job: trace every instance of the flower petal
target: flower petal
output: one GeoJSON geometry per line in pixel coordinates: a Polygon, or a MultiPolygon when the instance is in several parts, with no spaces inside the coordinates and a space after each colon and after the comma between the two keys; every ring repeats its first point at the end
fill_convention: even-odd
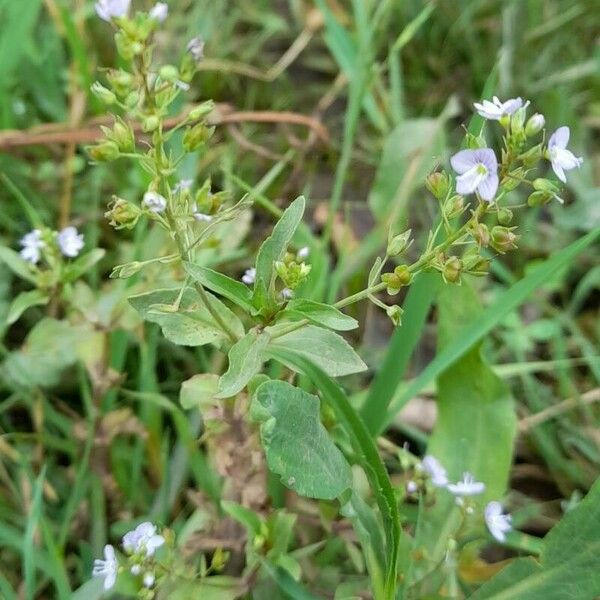
{"type": "Polygon", "coordinates": [[[477,190],[482,199],[488,202],[492,202],[494,198],[499,185],[499,179],[497,173],[491,172],[478,186],[477,190]]]}
{"type": "Polygon", "coordinates": [[[557,176],[563,183],[567,182],[565,174],[563,169],[558,162],[554,161],[553,160],[551,164],[554,171],[557,176]]]}
{"type": "Polygon", "coordinates": [[[548,147],[551,148],[555,146],[559,148],[565,148],[568,144],[570,136],[570,128],[566,126],[561,126],[554,132],[550,138],[548,143],[548,147]]]}
{"type": "Polygon", "coordinates": [[[450,160],[452,168],[459,174],[463,174],[478,163],[474,150],[466,149],[458,152],[452,156],[450,160]]]}
{"type": "Polygon", "coordinates": [[[491,173],[495,173],[498,168],[498,164],[496,156],[493,150],[489,148],[481,148],[474,151],[477,162],[481,162],[487,169],[491,173]]]}

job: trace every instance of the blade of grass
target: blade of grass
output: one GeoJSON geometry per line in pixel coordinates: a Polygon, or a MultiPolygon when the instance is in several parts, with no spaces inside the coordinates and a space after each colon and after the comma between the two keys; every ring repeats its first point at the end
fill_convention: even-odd
{"type": "Polygon", "coordinates": [[[46,470],[45,465],[35,481],[33,488],[31,505],[27,517],[27,521],[24,535],[23,554],[24,592],[26,600],[33,600],[35,593],[35,570],[36,556],[35,541],[36,531],[42,515],[42,493],[46,470]]]}

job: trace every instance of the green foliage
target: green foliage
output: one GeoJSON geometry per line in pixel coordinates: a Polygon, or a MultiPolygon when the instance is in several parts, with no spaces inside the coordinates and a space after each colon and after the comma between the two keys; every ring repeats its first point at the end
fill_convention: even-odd
{"type": "Polygon", "coordinates": [[[313,323],[336,330],[343,331],[353,330],[358,327],[358,322],[353,318],[343,313],[334,307],[329,305],[302,298],[291,300],[280,314],[281,318],[307,319],[313,323]]]}
{"type": "Polygon", "coordinates": [[[262,384],[257,390],[253,401],[251,413],[253,418],[261,423],[261,438],[270,470],[279,475],[283,484],[301,495],[312,498],[335,499],[352,485],[352,476],[350,467],[340,450],[336,447],[320,420],[320,403],[318,398],[283,381],[270,381],[262,384]]]}

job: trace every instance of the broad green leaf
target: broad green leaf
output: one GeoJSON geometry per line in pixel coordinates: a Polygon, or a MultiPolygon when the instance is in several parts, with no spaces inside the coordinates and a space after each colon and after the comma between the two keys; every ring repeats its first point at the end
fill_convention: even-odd
{"type": "Polygon", "coordinates": [[[271,289],[271,285],[274,278],[274,263],[282,258],[293,236],[301,221],[305,208],[305,198],[300,196],[290,204],[274,227],[271,235],[264,241],[259,250],[256,261],[256,269],[255,298],[265,296],[271,289]]]}
{"type": "Polygon", "coordinates": [[[318,597],[313,595],[312,593],[299,583],[284,569],[273,564],[268,561],[263,559],[261,562],[265,571],[277,584],[286,597],[292,600],[318,600],[318,597]]]}
{"type": "Polygon", "coordinates": [[[251,301],[251,291],[247,286],[240,282],[230,278],[214,270],[191,263],[185,261],[184,266],[186,271],[190,277],[205,287],[222,296],[230,300],[248,312],[253,312],[254,308],[251,301]]]}
{"type": "Polygon", "coordinates": [[[345,331],[354,329],[358,327],[358,322],[353,318],[343,313],[333,306],[317,302],[312,300],[299,298],[291,300],[286,307],[279,315],[283,318],[290,318],[301,319],[305,318],[316,324],[336,330],[345,331]]]}
{"type": "Polygon", "coordinates": [[[228,398],[234,396],[243,389],[246,385],[260,370],[264,362],[264,352],[267,346],[269,340],[268,336],[263,333],[258,334],[256,331],[251,331],[234,344],[231,348],[228,355],[229,361],[228,370],[220,377],[218,388],[218,392],[214,398],[228,398]]]}
{"type": "Polygon", "coordinates": [[[37,323],[28,335],[21,349],[11,353],[7,357],[0,365],[0,376],[10,387],[22,387],[29,388],[37,386],[52,386],[58,383],[63,369],[73,364],[77,359],[77,344],[89,331],[73,326],[66,322],[53,319],[45,318],[37,323]]]}
{"type": "Polygon", "coordinates": [[[386,541],[386,563],[379,566],[385,572],[385,581],[384,586],[388,597],[392,599],[397,582],[397,568],[401,535],[400,520],[397,500],[385,467],[380,457],[372,436],[338,384],[313,362],[295,353],[281,349],[278,354],[283,361],[292,365],[298,370],[306,374],[322,395],[324,400],[331,406],[348,435],[368,479],[382,518],[386,541]]]}
{"type": "MultiPolygon", "coordinates": [[[[341,336],[330,330],[312,325],[308,325],[272,340],[267,350],[269,355],[287,364],[281,357],[278,350],[284,350],[305,358],[319,365],[322,370],[328,375],[335,377],[347,375],[363,371],[367,369],[366,365],[347,342],[341,336]]],[[[295,369],[295,364],[290,366],[295,369]]]]}
{"type": "Polygon", "coordinates": [[[516,559],[470,597],[474,600],[558,600],[563,598],[584,599],[591,600],[600,596],[600,480],[598,480],[584,499],[577,507],[568,512],[545,537],[539,562],[531,558],[516,559]]]}
{"type": "Polygon", "coordinates": [[[6,321],[7,324],[10,325],[16,322],[26,310],[34,306],[46,305],[49,301],[49,297],[45,293],[40,290],[33,290],[20,293],[11,303],[6,321]]]}
{"type": "Polygon", "coordinates": [[[218,382],[219,377],[215,374],[206,373],[196,375],[182,383],[179,400],[182,407],[186,410],[195,408],[201,411],[205,408],[212,405],[214,396],[217,392],[218,382]]]}
{"type": "Polygon", "coordinates": [[[105,256],[106,252],[104,249],[96,248],[80,256],[72,262],[66,265],[64,272],[65,280],[70,282],[74,281],[83,275],[101,260],[105,256]]]}
{"type": "Polygon", "coordinates": [[[259,387],[252,402],[251,413],[253,419],[260,422],[261,439],[270,470],[279,475],[283,484],[302,496],[321,499],[335,499],[352,485],[352,472],[344,456],[331,439],[327,431],[320,421],[320,402],[317,397],[282,381],[267,381],[259,387]]]}
{"type": "Polygon", "coordinates": [[[18,276],[32,283],[36,284],[36,269],[30,263],[26,261],[15,251],[10,248],[4,246],[0,246],[0,261],[5,263],[10,270],[18,276]]]}
{"type": "MultiPolygon", "coordinates": [[[[451,480],[458,480],[467,470],[486,485],[485,493],[475,499],[481,503],[491,500],[499,500],[504,496],[511,466],[516,424],[513,399],[508,387],[482,358],[480,345],[476,345],[439,376],[437,384],[438,393],[437,398],[438,415],[435,427],[430,439],[427,452],[439,459],[446,469],[451,480]]],[[[421,512],[415,544],[416,551],[423,551],[428,560],[419,562],[425,572],[441,561],[447,549],[448,537],[454,533],[460,522],[460,514],[452,494],[439,492],[434,507],[425,507],[421,512]]],[[[439,317],[439,346],[441,351],[452,343],[468,323],[482,311],[474,291],[465,280],[461,286],[442,286],[438,297],[439,317]]]]}
{"type": "Polygon", "coordinates": [[[258,515],[253,511],[235,502],[223,500],[221,503],[222,510],[245,527],[248,533],[250,540],[254,537],[263,533],[263,523],[258,515]]]}
{"type": "MultiPolygon", "coordinates": [[[[180,295],[180,289],[164,289],[137,295],[129,298],[129,302],[140,314],[144,319],[159,324],[166,339],[176,344],[190,346],[198,346],[219,341],[225,337],[224,333],[216,322],[198,294],[193,288],[186,288],[182,294],[178,307],[176,303],[180,295]]],[[[244,333],[244,328],[238,317],[224,304],[214,296],[207,292],[207,296],[212,307],[240,338],[244,333]]]]}
{"type": "Polygon", "coordinates": [[[406,402],[417,394],[428,384],[479,341],[513,310],[526,300],[529,295],[539,287],[552,280],[557,272],[597,239],[600,234],[600,229],[596,229],[555,254],[533,270],[524,278],[511,287],[497,298],[495,302],[484,310],[476,319],[471,319],[460,334],[456,336],[455,340],[441,351],[436,357],[402,393],[395,397],[391,404],[385,420],[382,424],[381,430],[393,420],[396,413],[404,406],[406,402]]]}

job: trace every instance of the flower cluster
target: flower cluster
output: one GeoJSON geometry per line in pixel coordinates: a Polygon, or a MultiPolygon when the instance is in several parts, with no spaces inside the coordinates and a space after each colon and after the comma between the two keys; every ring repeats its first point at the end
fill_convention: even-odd
{"type": "MultiPolygon", "coordinates": [[[[157,532],[157,527],[149,522],[143,522],[134,529],[125,534],[122,539],[122,547],[126,555],[127,567],[133,576],[140,577],[143,587],[148,589],[154,586],[156,579],[156,564],[153,558],[155,553],[165,542],[165,538],[157,532]]],[[[102,577],[104,581],[103,585],[105,590],[111,589],[115,585],[118,573],[120,569],[115,550],[112,545],[105,545],[104,550],[104,559],[95,559],[92,575],[96,577],[102,577]]]]}
{"type": "Polygon", "coordinates": [[[48,257],[53,256],[59,253],[63,256],[69,258],[73,258],[77,257],[84,246],[84,239],[83,234],[80,234],[74,226],[68,226],[58,232],[47,230],[35,229],[23,236],[20,241],[21,249],[20,254],[22,258],[33,265],[36,265],[41,259],[45,251],[48,257]]]}
{"type": "MultiPolygon", "coordinates": [[[[446,490],[455,496],[457,504],[464,507],[465,512],[469,514],[474,513],[473,505],[466,504],[465,499],[482,494],[485,490],[485,483],[476,480],[472,473],[467,472],[463,473],[462,480],[450,483],[446,469],[435,456],[427,455],[417,465],[417,471],[424,473],[428,478],[433,487],[446,490]]],[[[483,516],[487,527],[491,534],[497,541],[502,542],[506,541],[506,533],[512,530],[511,516],[503,513],[502,506],[498,501],[491,501],[486,505],[483,516]]],[[[407,492],[411,494],[417,493],[420,487],[417,481],[412,480],[407,483],[407,492]]]]}

